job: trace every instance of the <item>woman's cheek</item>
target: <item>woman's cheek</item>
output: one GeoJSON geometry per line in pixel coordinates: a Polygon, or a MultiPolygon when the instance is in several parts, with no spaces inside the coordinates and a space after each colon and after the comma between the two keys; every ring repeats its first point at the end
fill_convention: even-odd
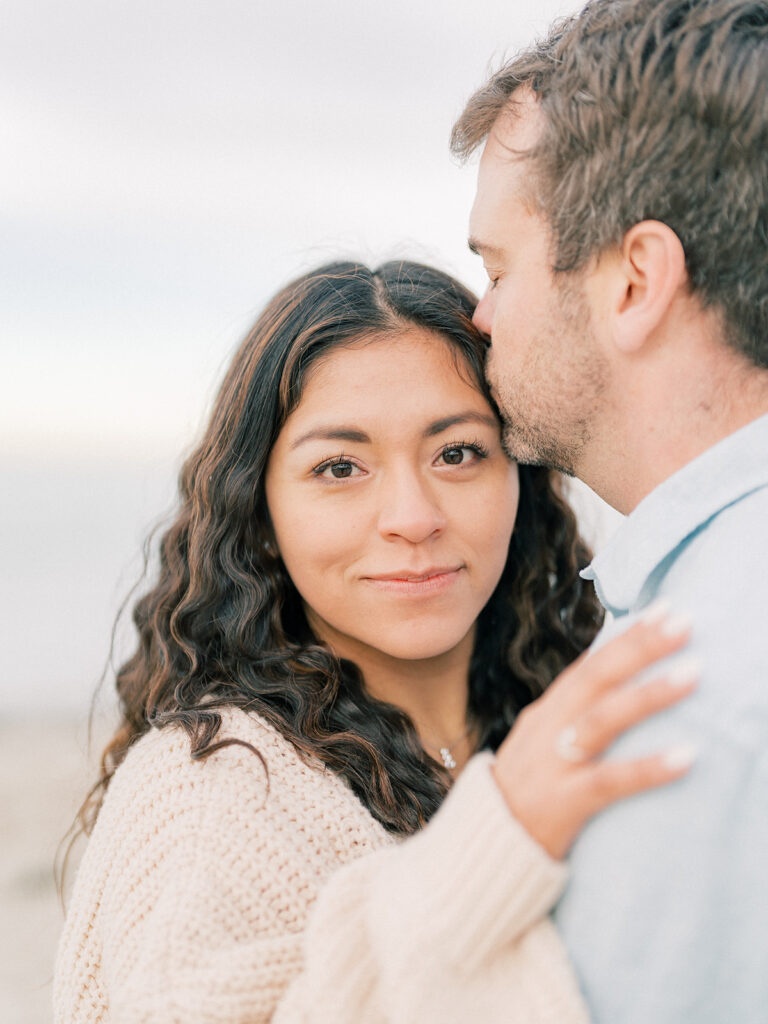
{"type": "Polygon", "coordinates": [[[352,538],[355,525],[332,509],[309,509],[285,522],[282,532],[285,539],[281,552],[286,567],[298,587],[300,579],[320,587],[323,583],[323,576],[332,568],[342,568],[351,556],[352,538]]]}
{"type": "Polygon", "coordinates": [[[484,501],[478,510],[476,522],[477,535],[486,537],[488,542],[485,546],[486,556],[495,578],[494,587],[507,561],[509,546],[514,527],[519,501],[519,480],[516,466],[513,466],[508,474],[501,476],[493,496],[484,501]]]}

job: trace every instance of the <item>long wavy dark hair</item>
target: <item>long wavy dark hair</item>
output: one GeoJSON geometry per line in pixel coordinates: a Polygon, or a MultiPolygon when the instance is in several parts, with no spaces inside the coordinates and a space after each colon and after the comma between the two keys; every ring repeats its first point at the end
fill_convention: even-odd
{"type": "MultiPolygon", "coordinates": [[[[316,759],[345,780],[374,817],[391,833],[406,835],[419,829],[439,807],[451,778],[422,748],[412,721],[401,709],[368,696],[358,666],[338,658],[312,635],[297,592],[274,546],[264,484],[268,456],[285,420],[300,401],[308,367],[330,349],[369,336],[385,337],[416,326],[436,332],[455,353],[456,363],[493,405],[483,375],[486,343],[471,321],[477,299],[457,281],[434,269],[410,262],[388,262],[374,271],[356,262],[338,262],[321,267],[289,284],[270,302],[236,353],[220,389],[205,434],[181,469],[179,512],[161,540],[157,581],[134,607],[133,620],[139,636],[135,652],[116,674],[122,721],[102,755],[101,776],[80,811],[81,827],[90,832],[111,778],[131,745],[149,729],[180,726],[190,735],[192,758],[201,759],[232,740],[218,738],[223,708],[234,707],[257,713],[293,744],[302,757],[316,759]]],[[[558,478],[547,470],[521,466],[519,511],[501,581],[479,617],[470,669],[469,712],[484,747],[497,748],[521,709],[532,700],[591,642],[601,619],[591,585],[578,577],[590,554],[578,534],[574,515],[561,495],[558,478]]]]}

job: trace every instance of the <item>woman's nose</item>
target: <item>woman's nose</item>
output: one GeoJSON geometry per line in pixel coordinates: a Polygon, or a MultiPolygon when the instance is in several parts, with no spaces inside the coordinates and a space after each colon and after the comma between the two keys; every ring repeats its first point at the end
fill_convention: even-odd
{"type": "Polygon", "coordinates": [[[490,337],[493,318],[493,312],[490,288],[488,288],[475,309],[472,319],[476,327],[482,332],[490,337]]]}
{"type": "Polygon", "coordinates": [[[378,526],[380,534],[386,539],[403,538],[412,543],[418,543],[443,530],[446,520],[439,503],[424,481],[409,477],[408,479],[391,482],[379,518],[378,526]]]}

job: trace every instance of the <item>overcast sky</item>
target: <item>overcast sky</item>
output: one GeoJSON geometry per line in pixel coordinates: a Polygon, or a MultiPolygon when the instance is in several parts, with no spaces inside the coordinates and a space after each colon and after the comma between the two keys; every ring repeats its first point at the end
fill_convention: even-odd
{"type": "Polygon", "coordinates": [[[485,284],[479,261],[466,250],[466,229],[476,170],[457,166],[447,153],[450,128],[469,94],[505,56],[576,5],[545,0],[412,0],[261,3],[256,0],[66,0],[0,0],[0,266],[3,358],[0,385],[2,593],[5,707],[81,706],[98,676],[116,606],[136,572],[136,554],[148,523],[170,502],[181,450],[190,447],[227,358],[268,296],[294,274],[341,253],[374,261],[405,254],[436,263],[480,290],[485,284]]]}
{"type": "Polygon", "coordinates": [[[464,246],[475,169],[459,169],[446,150],[450,126],[471,91],[506,53],[538,32],[563,5],[510,0],[394,0],[376,5],[358,0],[304,3],[74,0],[5,0],[0,7],[0,118],[4,326],[11,362],[0,383],[0,430],[13,452],[142,453],[176,449],[196,426],[222,362],[268,294],[299,270],[342,251],[375,260],[399,252],[432,259],[481,288],[483,275],[464,246]]]}

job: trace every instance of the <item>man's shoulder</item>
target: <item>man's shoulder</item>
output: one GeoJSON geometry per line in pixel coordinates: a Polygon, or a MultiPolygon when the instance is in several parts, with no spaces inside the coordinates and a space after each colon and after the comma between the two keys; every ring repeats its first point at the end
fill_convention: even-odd
{"type": "MultiPolygon", "coordinates": [[[[768,629],[765,625],[765,614],[768,607],[768,487],[761,487],[723,508],[674,549],[649,577],[637,603],[626,614],[608,621],[597,642],[601,645],[628,627],[647,604],[661,597],[669,602],[674,613],[690,617],[692,628],[690,643],[681,654],[696,657],[702,665],[701,681],[696,694],[661,716],[656,716],[631,732],[632,739],[665,733],[674,741],[680,723],[695,719],[696,729],[723,739],[737,735],[743,743],[757,731],[760,744],[768,743],[768,629]]],[[[664,669],[663,664],[650,669],[648,676],[658,676],[664,669]]]]}
{"type": "Polygon", "coordinates": [[[685,539],[659,569],[657,584],[659,592],[672,598],[685,596],[697,607],[708,607],[732,618],[748,613],[751,605],[756,605],[768,595],[768,485],[753,491],[723,508],[685,539]]]}

